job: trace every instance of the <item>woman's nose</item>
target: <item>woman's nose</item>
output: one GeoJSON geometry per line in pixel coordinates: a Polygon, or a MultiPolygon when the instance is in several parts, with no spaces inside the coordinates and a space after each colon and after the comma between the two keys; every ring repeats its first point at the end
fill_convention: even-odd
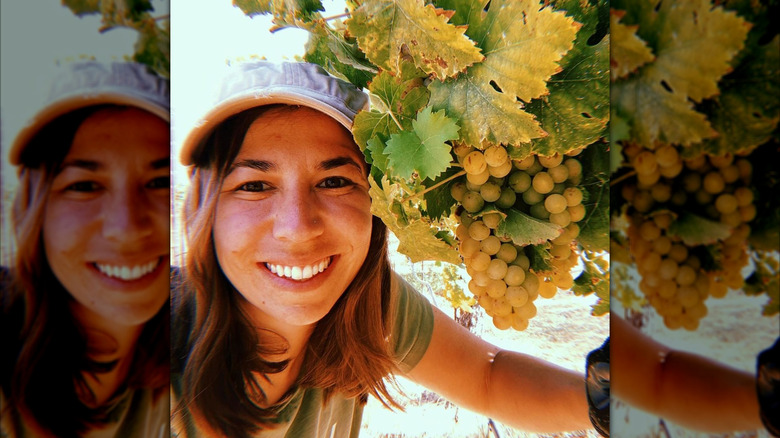
{"type": "Polygon", "coordinates": [[[152,206],[143,190],[128,187],[111,193],[104,205],[102,213],[102,227],[103,235],[106,239],[114,241],[124,246],[129,246],[146,238],[153,234],[154,224],[152,217],[152,206]]]}
{"type": "Polygon", "coordinates": [[[279,200],[275,210],[273,232],[274,237],[279,240],[294,242],[305,242],[313,239],[323,234],[324,228],[320,202],[309,188],[305,188],[286,193],[279,200]]]}

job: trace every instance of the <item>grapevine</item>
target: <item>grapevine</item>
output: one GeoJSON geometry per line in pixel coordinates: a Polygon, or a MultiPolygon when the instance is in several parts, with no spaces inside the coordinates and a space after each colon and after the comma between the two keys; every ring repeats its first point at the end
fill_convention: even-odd
{"type": "Polygon", "coordinates": [[[129,28],[138,32],[138,38],[135,44],[135,52],[132,57],[133,61],[146,65],[157,74],[165,79],[170,77],[170,22],[169,15],[153,16],[154,9],[150,0],[99,0],[95,1],[81,0],[63,0],[63,5],[67,7],[77,16],[93,14],[100,14],[102,25],[99,32],[105,32],[115,28],[129,28]]]}
{"type": "MultiPolygon", "coordinates": [[[[609,64],[608,9],[604,0],[578,1],[436,0],[369,0],[349,3],[343,16],[323,18],[320,2],[252,2],[234,0],[246,15],[273,14],[274,31],[292,26],[310,32],[305,61],[317,63],[332,74],[368,90],[371,96],[371,108],[356,115],[352,134],[371,165],[372,210],[399,239],[399,250],[413,261],[434,260],[466,265],[469,291],[498,328],[523,330],[536,313],[535,298],[551,298],[558,289],[572,289],[587,276],[588,286],[578,285],[578,294],[597,293],[601,300],[594,312],[602,315],[608,307],[608,290],[591,287],[606,280],[605,259],[608,248],[608,149],[604,143],[609,115],[609,64]],[[593,265],[575,280],[571,273],[574,266],[583,266],[586,261],[593,265]]],[[[454,307],[470,310],[460,294],[447,293],[454,307]]]]}
{"type": "MultiPolygon", "coordinates": [[[[763,315],[778,314],[778,206],[772,202],[778,180],[778,172],[766,163],[776,161],[780,109],[776,97],[780,87],[780,37],[767,25],[769,18],[767,6],[728,2],[716,7],[704,0],[670,4],[666,2],[614,2],[611,14],[612,31],[621,38],[613,41],[612,76],[612,141],[619,158],[612,177],[612,249],[621,262],[636,266],[643,301],[661,315],[667,328],[696,330],[708,311],[706,300],[722,298],[731,290],[742,290],[751,295],[767,294],[763,315]],[[705,57],[694,55],[702,47],[717,48],[705,57]],[[753,269],[745,279],[745,269],[753,269]]],[[[633,295],[621,293],[626,308],[638,303],[633,295]]],[[[627,281],[626,270],[618,270],[617,282],[627,281]]]]}

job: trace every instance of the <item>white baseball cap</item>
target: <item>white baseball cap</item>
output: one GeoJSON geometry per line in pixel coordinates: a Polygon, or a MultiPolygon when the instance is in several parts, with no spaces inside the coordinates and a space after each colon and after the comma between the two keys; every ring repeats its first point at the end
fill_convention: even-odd
{"type": "Polygon", "coordinates": [[[351,129],[354,118],[359,111],[368,108],[368,96],[352,84],[332,76],[319,66],[314,64],[295,62],[275,63],[264,61],[239,64],[225,76],[219,96],[215,104],[190,132],[183,142],[180,154],[180,161],[186,166],[194,163],[193,153],[201,149],[202,145],[217,126],[231,116],[251,108],[274,104],[282,104],[306,106],[326,114],[336,120],[346,128],[351,129]]]}
{"type": "Polygon", "coordinates": [[[21,130],[13,142],[9,154],[10,163],[16,165],[23,164],[23,153],[37,133],[59,117],[79,109],[97,105],[110,104],[133,106],[147,111],[166,121],[170,122],[170,101],[168,80],[154,74],[143,64],[117,62],[108,64],[92,61],[69,64],[57,77],[54,82],[46,104],[21,130]]]}

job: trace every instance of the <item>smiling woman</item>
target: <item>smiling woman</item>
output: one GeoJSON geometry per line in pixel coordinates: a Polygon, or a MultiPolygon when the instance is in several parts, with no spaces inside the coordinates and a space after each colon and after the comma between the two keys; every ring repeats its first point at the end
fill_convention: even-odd
{"type": "Polygon", "coordinates": [[[386,388],[386,378],[402,374],[467,408],[486,414],[516,427],[534,431],[565,431],[590,427],[583,377],[526,355],[502,350],[479,339],[442,314],[391,270],[387,256],[387,227],[371,213],[367,165],[350,132],[355,113],[367,107],[367,95],[311,64],[258,62],[241,65],[225,81],[223,95],[184,141],[180,160],[191,167],[191,188],[185,203],[187,252],[180,283],[173,292],[172,431],[179,436],[289,436],[357,437],[367,396],[374,395],[388,406],[398,406],[386,388]]]}
{"type": "Polygon", "coordinates": [[[102,64],[91,62],[68,66],[53,88],[52,99],[19,134],[10,151],[10,162],[18,167],[20,186],[16,194],[12,214],[16,247],[14,263],[2,272],[2,421],[0,425],[3,436],[111,437],[116,436],[145,437],[164,436],[167,432],[169,349],[168,291],[169,143],[167,82],[135,64],[102,64]]]}

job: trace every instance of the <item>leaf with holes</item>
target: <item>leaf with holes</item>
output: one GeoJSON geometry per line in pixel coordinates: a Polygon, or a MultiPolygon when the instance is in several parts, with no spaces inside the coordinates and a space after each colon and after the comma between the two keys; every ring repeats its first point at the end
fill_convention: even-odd
{"type": "Polygon", "coordinates": [[[625,11],[612,10],[610,14],[610,30],[612,38],[610,63],[612,80],[624,77],[635,71],[641,66],[656,59],[650,49],[643,40],[636,35],[638,25],[628,26],[620,23],[620,19],[625,15],[625,11]]]}
{"type": "Polygon", "coordinates": [[[548,93],[546,81],[560,69],[559,62],[565,53],[570,50],[580,25],[563,13],[548,7],[541,8],[538,2],[532,0],[512,1],[498,0],[475,2],[464,0],[445,0],[437,3],[442,7],[456,11],[451,22],[467,26],[467,34],[482,50],[485,56],[484,62],[474,65],[456,79],[431,83],[431,102],[435,109],[447,109],[447,114],[460,120],[462,141],[475,146],[481,145],[483,140],[504,144],[520,144],[547,135],[532,115],[523,110],[521,101],[528,102],[548,93]]]}
{"type": "Polygon", "coordinates": [[[396,72],[400,71],[400,59],[406,54],[413,59],[415,65],[434,77],[442,79],[456,75],[474,63],[482,61],[483,57],[470,39],[464,35],[464,29],[448,23],[448,13],[425,4],[422,0],[367,0],[352,12],[351,18],[346,21],[350,34],[355,36],[361,49],[372,62],[384,69],[396,72]]]}

